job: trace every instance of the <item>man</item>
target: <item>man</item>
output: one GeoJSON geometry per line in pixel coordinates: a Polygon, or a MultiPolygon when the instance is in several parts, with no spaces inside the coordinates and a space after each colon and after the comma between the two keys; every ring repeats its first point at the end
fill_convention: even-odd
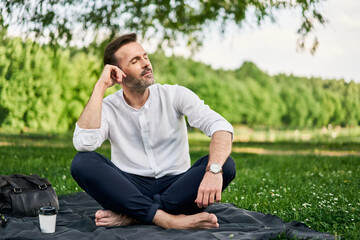
{"type": "Polygon", "coordinates": [[[74,146],[79,152],[72,162],[71,173],[78,184],[105,209],[96,212],[95,221],[97,226],[119,226],[132,224],[139,221],[148,224],[153,223],[166,229],[206,229],[219,227],[216,216],[202,210],[208,206],[221,200],[221,193],[235,176],[235,164],[230,156],[233,130],[230,124],[206,105],[192,92],[185,87],[154,84],[153,69],[147,54],[137,40],[135,33],[120,36],[106,47],[104,55],[104,69],[94,88],[89,100],[77,122],[73,140],[74,146]],[[190,159],[186,123],[183,115],[187,116],[189,124],[202,130],[211,137],[210,154],[203,157],[190,167],[190,159]],[[94,151],[107,139],[111,142],[111,161],[94,151]],[[103,99],[106,89],[119,83],[123,89],[103,99]]]}

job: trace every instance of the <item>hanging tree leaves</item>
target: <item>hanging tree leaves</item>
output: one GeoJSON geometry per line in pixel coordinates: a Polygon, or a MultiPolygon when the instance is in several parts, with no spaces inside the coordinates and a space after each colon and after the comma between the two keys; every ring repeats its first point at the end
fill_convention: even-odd
{"type": "MultiPolygon", "coordinates": [[[[268,17],[275,22],[274,12],[281,9],[292,9],[300,12],[301,23],[297,30],[299,35],[298,46],[301,50],[306,48],[305,40],[313,33],[317,24],[324,25],[326,21],[319,9],[322,0],[185,0],[94,0],[90,1],[74,0],[10,0],[0,3],[0,25],[5,26],[12,25],[21,27],[23,31],[30,35],[33,34],[36,39],[44,39],[52,44],[59,43],[69,43],[73,40],[85,42],[86,38],[92,40],[97,36],[105,35],[111,38],[116,35],[131,31],[139,33],[146,39],[153,38],[160,39],[159,44],[164,43],[171,47],[181,38],[185,38],[190,47],[195,48],[201,45],[202,40],[205,36],[207,27],[212,23],[221,22],[221,31],[226,34],[226,24],[233,23],[240,27],[246,17],[247,10],[254,9],[256,21],[259,25],[268,17]]],[[[315,35],[310,51],[315,53],[318,41],[315,35]]]]}

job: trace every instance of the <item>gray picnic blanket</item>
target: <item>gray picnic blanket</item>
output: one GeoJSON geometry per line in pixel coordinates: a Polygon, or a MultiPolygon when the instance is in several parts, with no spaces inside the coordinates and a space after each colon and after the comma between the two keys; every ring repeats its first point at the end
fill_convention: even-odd
{"type": "Polygon", "coordinates": [[[74,239],[79,240],[86,239],[122,239],[126,240],[133,239],[139,240],[144,239],[148,240],[155,239],[185,239],[189,240],[210,239],[273,239],[281,235],[281,239],[336,239],[330,234],[317,232],[311,229],[302,223],[296,222],[285,223],[278,217],[273,215],[256,212],[238,208],[232,204],[226,203],[220,203],[209,206],[205,211],[213,213],[217,216],[220,226],[218,229],[201,230],[176,230],[174,229],[166,230],[154,225],[137,225],[107,228],[103,227],[96,227],[94,221],[94,215],[97,210],[100,209],[100,205],[86,193],[77,193],[77,194],[59,197],[60,209],[57,216],[56,229],[55,233],[48,234],[42,233],[39,228],[39,221],[37,217],[17,218],[10,217],[6,228],[0,228],[0,239],[74,239]]]}

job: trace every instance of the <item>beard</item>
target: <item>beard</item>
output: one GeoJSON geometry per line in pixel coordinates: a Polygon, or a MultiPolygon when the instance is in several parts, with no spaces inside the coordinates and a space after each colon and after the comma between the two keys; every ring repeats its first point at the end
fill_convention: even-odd
{"type": "Polygon", "coordinates": [[[140,75],[140,77],[127,76],[127,77],[123,79],[123,83],[132,91],[141,92],[145,91],[146,89],[147,88],[155,83],[155,79],[154,78],[153,73],[151,73],[151,76],[148,76],[144,77],[147,71],[152,70],[150,69],[145,69],[140,75]]]}

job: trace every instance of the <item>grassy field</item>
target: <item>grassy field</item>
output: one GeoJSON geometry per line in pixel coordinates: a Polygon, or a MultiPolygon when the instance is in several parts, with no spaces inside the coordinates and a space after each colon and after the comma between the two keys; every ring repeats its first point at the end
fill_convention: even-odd
{"type": "MultiPolygon", "coordinates": [[[[237,177],[223,194],[223,202],[230,202],[241,208],[277,215],[286,222],[295,221],[303,222],[317,231],[333,233],[338,239],[360,239],[360,152],[359,145],[360,141],[356,131],[348,131],[348,137],[341,132],[335,138],[333,133],[321,131],[324,135],[302,139],[296,132],[293,138],[289,137],[275,138],[259,138],[235,139],[232,156],[236,160],[237,168],[237,177]],[[259,150],[259,154],[252,150],[259,150]]],[[[53,184],[58,195],[81,191],[70,175],[70,165],[76,151],[72,146],[71,135],[54,136],[50,135],[29,135],[23,136],[4,134],[0,134],[0,174],[22,173],[27,174],[36,174],[48,178],[53,184]]],[[[194,131],[190,136],[191,153],[192,161],[208,153],[209,139],[194,131]]],[[[107,142],[98,152],[110,158],[110,148],[107,142]]],[[[250,133],[265,136],[270,135],[264,131],[259,133],[255,132],[250,133]]]]}

